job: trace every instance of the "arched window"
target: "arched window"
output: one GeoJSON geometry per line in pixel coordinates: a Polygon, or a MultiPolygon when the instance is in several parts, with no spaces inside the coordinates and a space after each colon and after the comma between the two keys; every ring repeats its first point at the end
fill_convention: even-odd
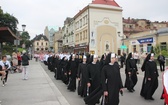
{"type": "Polygon", "coordinates": [[[43,45],[43,42],[40,44],[43,45]]]}
{"type": "Polygon", "coordinates": [[[39,45],[38,41],[37,43],[37,47],[39,45]]]}
{"type": "Polygon", "coordinates": [[[39,49],[40,48],[35,49],[38,51],[39,49]]]}

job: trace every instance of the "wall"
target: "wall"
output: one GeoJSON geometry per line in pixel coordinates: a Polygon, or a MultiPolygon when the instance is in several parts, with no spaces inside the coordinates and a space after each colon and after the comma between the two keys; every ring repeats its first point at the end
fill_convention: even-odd
{"type": "Polygon", "coordinates": [[[121,43],[121,39],[122,38],[118,37],[118,32],[121,32],[121,35],[123,35],[123,31],[122,16],[122,9],[118,7],[116,7],[105,5],[98,5],[90,4],[90,10],[89,8],[90,18],[90,46],[90,51],[95,51],[96,54],[101,55],[105,52],[101,51],[100,53],[100,49],[104,49],[105,48],[101,48],[99,38],[100,40],[100,36],[103,37],[107,37],[103,39],[105,41],[101,43],[104,43],[109,40],[105,40],[109,38],[110,38],[110,41],[111,45],[110,48],[111,52],[113,52],[117,53],[120,48],[121,43]],[[93,40],[95,37],[95,45],[92,44],[93,40]],[[97,28],[101,26],[103,26],[102,29],[99,29],[97,28]],[[93,36],[94,38],[92,38],[93,36]],[[100,31],[101,30],[103,31],[100,31]],[[108,36],[109,35],[111,36],[108,36]]]}

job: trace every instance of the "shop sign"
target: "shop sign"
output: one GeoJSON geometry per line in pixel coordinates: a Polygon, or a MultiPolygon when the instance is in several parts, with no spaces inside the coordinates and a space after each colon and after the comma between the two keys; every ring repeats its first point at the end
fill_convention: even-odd
{"type": "Polygon", "coordinates": [[[149,43],[153,43],[153,38],[145,38],[143,39],[138,39],[138,41],[140,44],[149,43]]]}

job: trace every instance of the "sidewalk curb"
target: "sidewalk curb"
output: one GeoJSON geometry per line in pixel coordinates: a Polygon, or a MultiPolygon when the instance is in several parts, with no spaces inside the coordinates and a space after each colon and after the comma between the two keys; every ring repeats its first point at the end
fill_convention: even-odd
{"type": "Polygon", "coordinates": [[[45,71],[39,62],[38,62],[42,70],[42,71],[46,78],[50,86],[53,91],[53,92],[57,98],[60,104],[61,105],[70,105],[63,95],[62,94],[58,89],[50,78],[45,71]]]}

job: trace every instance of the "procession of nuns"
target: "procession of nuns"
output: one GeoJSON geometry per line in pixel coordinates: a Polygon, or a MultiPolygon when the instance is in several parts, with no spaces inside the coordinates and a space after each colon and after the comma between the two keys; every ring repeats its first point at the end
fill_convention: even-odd
{"type": "MultiPolygon", "coordinates": [[[[79,95],[84,98],[84,100],[85,104],[90,105],[94,105],[98,104],[105,105],[119,105],[119,98],[120,94],[123,95],[123,88],[127,88],[128,92],[132,93],[136,90],[134,88],[138,81],[137,74],[139,74],[135,59],[134,58],[134,53],[129,53],[127,57],[125,65],[126,65],[125,70],[125,71],[126,78],[124,86],[123,84],[120,73],[120,66],[118,63],[118,59],[116,54],[114,53],[109,53],[107,54],[103,54],[100,60],[98,60],[98,56],[96,55],[86,55],[88,56],[82,55],[84,56],[79,57],[79,55],[72,54],[69,58],[67,56],[63,56],[62,59],[59,54],[54,55],[49,55],[46,65],[48,65],[48,69],[55,73],[55,76],[54,76],[56,80],[60,80],[64,83],[68,90],[74,92],[77,90],[78,95],[79,95]],[[78,84],[77,86],[75,85],[78,84]]],[[[140,94],[146,100],[154,100],[153,95],[158,86],[158,74],[156,62],[154,60],[154,55],[155,54],[152,53],[148,54],[141,68],[144,73],[144,77],[140,94]]]]}

